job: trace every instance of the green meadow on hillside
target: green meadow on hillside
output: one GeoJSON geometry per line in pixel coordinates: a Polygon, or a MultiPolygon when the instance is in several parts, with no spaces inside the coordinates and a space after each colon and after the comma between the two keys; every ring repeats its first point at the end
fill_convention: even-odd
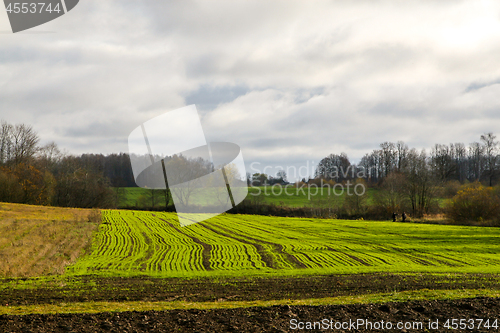
{"type": "MultiPolygon", "coordinates": [[[[247,199],[252,200],[256,198],[260,202],[268,204],[282,205],[289,207],[299,207],[310,206],[316,200],[328,200],[333,204],[342,204],[347,193],[345,189],[342,193],[338,188],[335,193],[333,189],[323,188],[296,188],[290,185],[286,188],[272,187],[268,186],[248,187],[249,192],[247,199]]],[[[141,207],[144,202],[151,203],[150,190],[144,188],[134,187],[118,188],[121,193],[118,207],[141,207]]],[[[371,188],[366,189],[367,204],[374,204],[374,199],[377,189],[371,188]]],[[[160,207],[165,205],[165,199],[158,193],[156,206],[160,207]]]]}

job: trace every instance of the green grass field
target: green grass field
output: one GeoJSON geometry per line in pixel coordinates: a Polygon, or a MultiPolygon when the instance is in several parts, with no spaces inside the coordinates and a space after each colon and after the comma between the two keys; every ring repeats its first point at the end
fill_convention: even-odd
{"type": "MultiPolygon", "coordinates": [[[[148,197],[151,190],[143,188],[137,187],[124,187],[120,188],[114,188],[119,191],[119,198],[118,207],[139,207],[143,206],[143,202],[140,200],[148,202],[148,206],[150,201],[148,197]]],[[[157,199],[158,199],[157,206],[165,206],[165,201],[163,197],[158,194],[157,199]]]]}
{"type": "MultiPolygon", "coordinates": [[[[347,192],[341,193],[339,189],[334,193],[334,189],[320,188],[313,188],[309,189],[305,187],[300,190],[290,185],[287,189],[276,187],[275,188],[262,186],[258,187],[249,187],[248,199],[252,199],[253,196],[257,196],[264,203],[294,207],[299,207],[310,206],[312,202],[317,199],[325,199],[329,198],[331,204],[342,204],[347,192]]],[[[150,200],[145,200],[148,195],[148,189],[136,187],[120,188],[121,194],[118,207],[141,207],[141,200],[146,201],[149,205],[150,200]]],[[[366,192],[367,196],[367,204],[372,204],[377,190],[373,188],[368,188],[366,192]]],[[[163,207],[165,204],[163,197],[158,195],[158,201],[157,206],[163,207]]]]}
{"type": "Polygon", "coordinates": [[[142,274],[163,277],[179,277],[277,275],[332,274],[381,272],[484,273],[500,273],[500,228],[453,226],[383,222],[269,217],[248,215],[221,215],[206,221],[186,227],[180,227],[174,213],[159,213],[132,211],[108,210],[103,212],[103,221],[94,239],[92,251],[67,268],[65,273],[72,275],[134,276],[142,274]]]}
{"type": "MultiPolygon", "coordinates": [[[[347,194],[346,190],[343,192],[337,189],[337,190],[325,188],[296,188],[290,185],[288,188],[270,187],[265,187],[249,187],[249,199],[253,195],[258,196],[262,201],[264,203],[287,206],[290,207],[300,207],[309,206],[314,203],[315,200],[329,200],[329,205],[342,205],[347,194]]],[[[374,203],[374,196],[378,190],[369,187],[366,191],[366,196],[367,204],[371,204],[374,203]]]]}

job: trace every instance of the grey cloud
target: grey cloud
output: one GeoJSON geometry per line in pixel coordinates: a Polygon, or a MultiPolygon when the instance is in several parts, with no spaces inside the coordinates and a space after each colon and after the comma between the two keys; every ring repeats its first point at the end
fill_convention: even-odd
{"type": "Polygon", "coordinates": [[[466,87],[465,92],[466,93],[478,90],[483,88],[486,87],[498,84],[500,83],[500,79],[496,79],[496,80],[491,81],[484,83],[486,82],[481,83],[477,82],[474,82],[470,84],[466,87]]]}
{"type": "Polygon", "coordinates": [[[83,138],[88,137],[92,137],[93,139],[102,138],[112,138],[121,137],[129,134],[127,127],[125,130],[123,129],[124,125],[122,121],[108,122],[103,123],[96,121],[91,120],[90,123],[84,126],[78,126],[72,125],[69,127],[60,128],[57,132],[58,132],[65,137],[83,138]]]}
{"type": "Polygon", "coordinates": [[[186,105],[196,104],[199,111],[212,110],[218,105],[222,103],[227,103],[232,101],[238,97],[245,95],[251,89],[243,85],[227,86],[216,86],[206,83],[201,85],[194,91],[190,91],[185,97],[185,101],[186,105]]]}

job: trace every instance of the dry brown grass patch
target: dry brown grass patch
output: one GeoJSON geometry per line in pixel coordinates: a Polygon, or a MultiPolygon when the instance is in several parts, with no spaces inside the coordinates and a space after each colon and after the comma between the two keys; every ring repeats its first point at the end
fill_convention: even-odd
{"type": "Polygon", "coordinates": [[[96,210],[38,206],[4,203],[0,203],[0,277],[27,277],[45,275],[60,274],[64,273],[64,267],[74,262],[90,246],[93,232],[97,230],[100,219],[100,211],[96,210]]]}

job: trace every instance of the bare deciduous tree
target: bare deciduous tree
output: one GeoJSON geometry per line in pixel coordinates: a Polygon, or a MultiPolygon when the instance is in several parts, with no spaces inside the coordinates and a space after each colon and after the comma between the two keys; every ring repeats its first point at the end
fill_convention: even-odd
{"type": "Polygon", "coordinates": [[[348,157],[345,153],[341,153],[340,155],[332,154],[322,159],[319,164],[315,172],[315,178],[322,178],[328,180],[335,180],[336,182],[340,182],[346,179],[348,179],[351,172],[352,167],[348,157]]]}
{"type": "Polygon", "coordinates": [[[18,124],[13,127],[12,132],[12,159],[15,165],[20,163],[25,162],[33,157],[37,152],[38,148],[39,138],[37,134],[31,126],[23,124],[18,124]]]}
{"type": "Polygon", "coordinates": [[[4,164],[10,159],[12,147],[12,141],[11,135],[13,126],[4,121],[3,120],[0,124],[0,164],[4,164]]]}
{"type": "Polygon", "coordinates": [[[23,124],[12,125],[2,121],[0,128],[0,162],[3,164],[9,163],[14,165],[18,165],[21,163],[26,163],[35,156],[38,150],[39,139],[38,135],[31,126],[23,124]]]}
{"type": "Polygon", "coordinates": [[[483,144],[483,148],[486,165],[485,164],[489,185],[489,186],[493,186],[493,180],[496,174],[498,154],[498,141],[495,141],[496,137],[493,133],[490,132],[480,136],[483,144]]]}
{"type": "Polygon", "coordinates": [[[400,212],[406,210],[406,204],[408,197],[406,190],[408,189],[406,185],[407,181],[406,176],[401,173],[394,172],[385,177],[384,179],[379,192],[376,198],[377,204],[385,210],[385,213],[389,214],[393,212],[400,212]]]}
{"type": "Polygon", "coordinates": [[[468,177],[469,181],[479,181],[484,168],[483,165],[483,147],[479,142],[474,142],[470,144],[468,151],[468,162],[469,160],[468,177]]]}

